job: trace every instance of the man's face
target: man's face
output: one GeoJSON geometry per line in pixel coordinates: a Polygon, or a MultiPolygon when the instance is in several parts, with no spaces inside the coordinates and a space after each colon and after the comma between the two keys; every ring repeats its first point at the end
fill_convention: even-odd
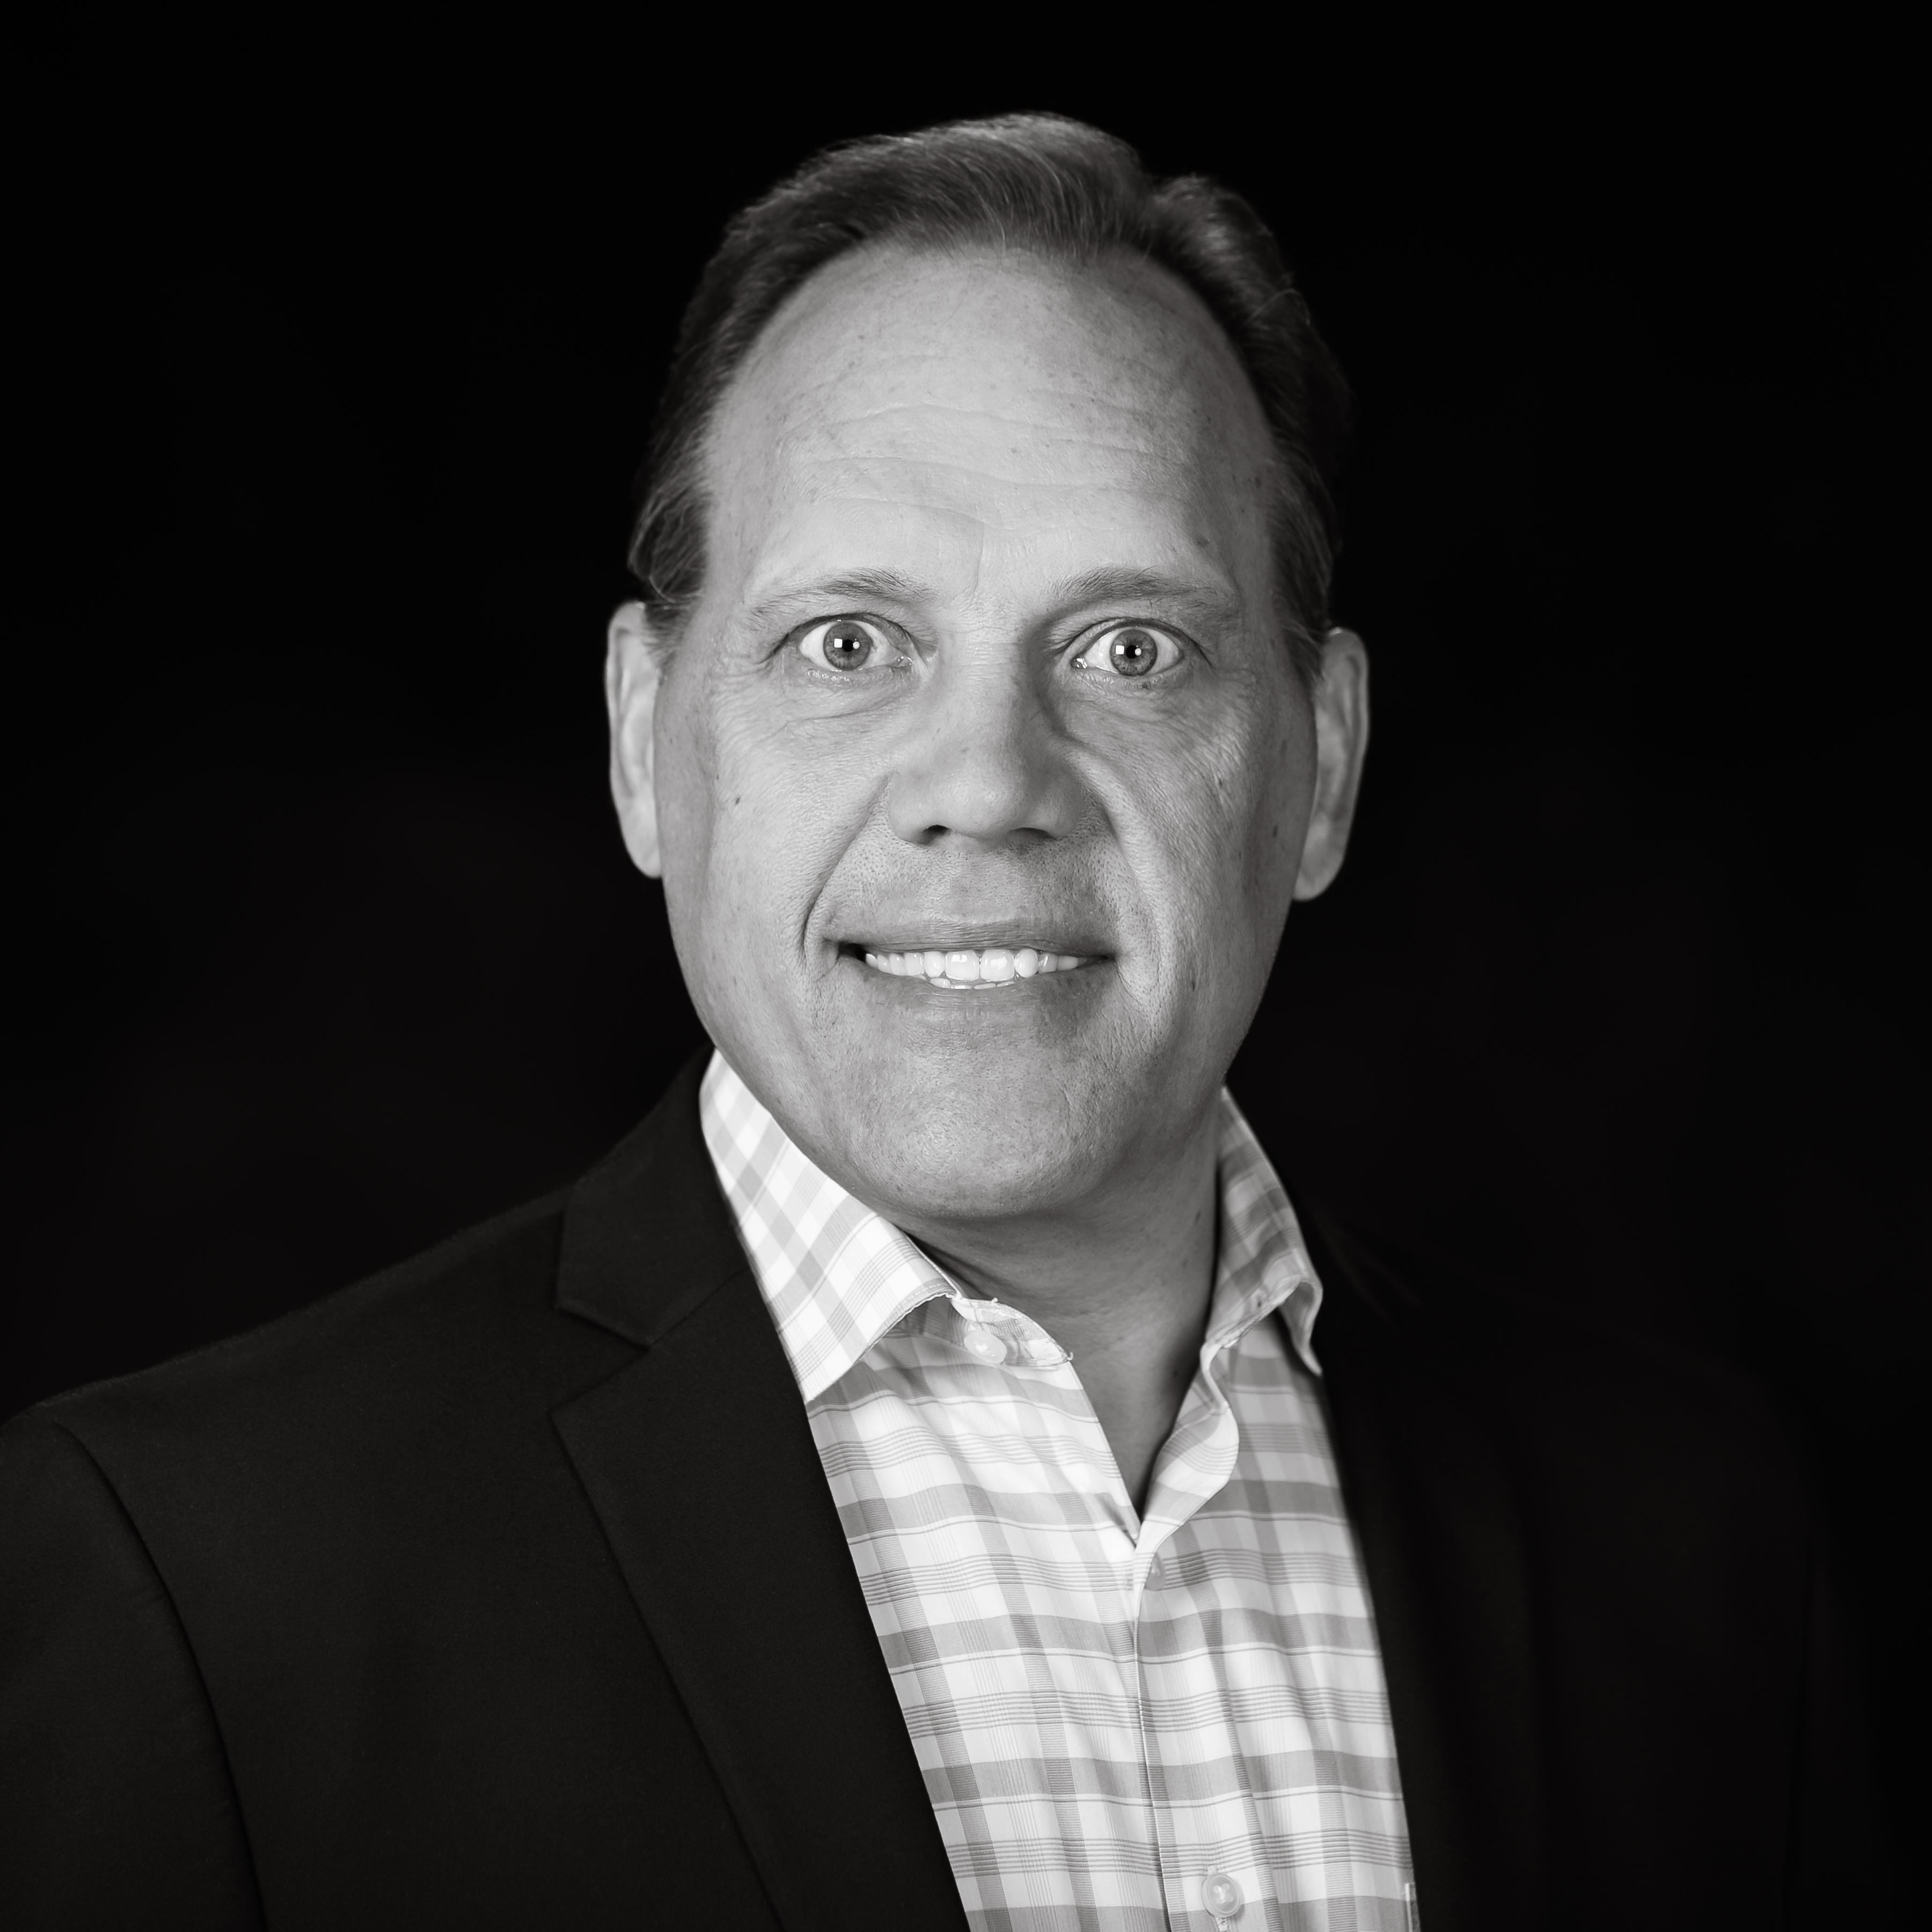
{"type": "Polygon", "coordinates": [[[652,700],[652,659],[620,612],[611,670],[620,801],[634,851],[657,841],[676,946],[700,1018],[729,1060],[814,1160],[875,1208],[912,1221],[1060,1212],[1146,1177],[1202,1124],[1263,991],[1316,818],[1334,853],[1301,886],[1318,890],[1337,862],[1352,770],[1330,783],[1335,732],[1292,671],[1274,598],[1268,433],[1233,352],[1191,291],[1136,262],[1070,268],[1026,254],[937,255],[880,249],[846,256],[817,274],[784,308],[728,393],[707,451],[712,506],[705,592],[652,700]]]}

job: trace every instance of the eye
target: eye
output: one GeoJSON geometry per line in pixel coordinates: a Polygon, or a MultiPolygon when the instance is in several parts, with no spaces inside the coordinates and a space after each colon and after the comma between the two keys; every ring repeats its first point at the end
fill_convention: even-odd
{"type": "Polygon", "coordinates": [[[796,646],[807,662],[821,670],[848,673],[888,663],[900,655],[881,626],[868,620],[851,616],[812,622],[795,637],[796,646]]]}
{"type": "Polygon", "coordinates": [[[1137,680],[1170,668],[1180,659],[1181,649],[1178,640],[1164,631],[1142,624],[1114,624],[1103,629],[1082,648],[1072,662],[1076,670],[1098,671],[1121,679],[1137,680]]]}

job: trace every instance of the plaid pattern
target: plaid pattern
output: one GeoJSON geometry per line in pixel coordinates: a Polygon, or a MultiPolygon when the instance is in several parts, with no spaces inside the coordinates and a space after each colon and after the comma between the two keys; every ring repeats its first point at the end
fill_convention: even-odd
{"type": "Polygon", "coordinates": [[[1078,1928],[1411,1932],[1408,1849],[1390,1723],[1370,1606],[1330,1444],[1310,1336],[1322,1293],[1284,1190],[1231,1097],[1221,1102],[1220,1260],[1199,1366],[1137,1516],[1070,1358],[1036,1323],[998,1303],[969,1298],[900,1231],[854,1200],[799,1150],[721,1056],[714,1056],[701,1088],[701,1123],[718,1174],[794,1370],[971,1924],[1022,1932],[1078,1928]],[[1216,1919],[1202,1892],[1216,1874],[1240,1888],[1240,1912],[1216,1919]],[[976,1326],[999,1335],[1008,1358],[991,1366],[964,1345],[976,1326]]]}

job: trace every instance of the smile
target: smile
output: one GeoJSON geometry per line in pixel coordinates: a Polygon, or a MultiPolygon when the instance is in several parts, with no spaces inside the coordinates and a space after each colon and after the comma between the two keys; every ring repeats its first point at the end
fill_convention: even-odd
{"type": "Polygon", "coordinates": [[[1090,962],[1083,957],[1025,948],[992,947],[978,950],[934,948],[898,952],[864,951],[862,956],[867,967],[886,975],[918,978],[938,989],[965,992],[982,991],[1057,972],[1070,971],[1090,962]]]}

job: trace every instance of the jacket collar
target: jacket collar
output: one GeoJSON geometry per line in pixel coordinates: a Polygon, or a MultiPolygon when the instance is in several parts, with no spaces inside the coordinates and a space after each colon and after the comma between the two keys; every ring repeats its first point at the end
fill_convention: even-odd
{"type": "Polygon", "coordinates": [[[647,1349],[748,1265],[698,1129],[698,1092],[707,1057],[700,1054],[686,1065],[652,1112],[575,1186],[566,1210],[556,1299],[560,1308],[596,1322],[647,1349]]]}
{"type": "Polygon", "coordinates": [[[1505,1442],[1497,1427],[1494,1370],[1464,1309],[1444,1308],[1357,1240],[1317,1213],[1304,1221],[1328,1293],[1322,1344],[1337,1457],[1350,1516],[1364,1554],[1394,1721],[1421,1922],[1432,1932],[1487,1932],[1551,1923],[1545,1894],[1546,1797],[1530,1544],[1505,1442]]]}
{"type": "Polygon", "coordinates": [[[624,1336],[642,1352],[626,1369],[556,1411],[553,1418],[632,1595],[706,1750],[781,1922],[792,1931],[964,1925],[957,1887],[796,1384],[726,1211],[698,1128],[697,1096],[703,1061],[694,1060],[640,1127],[580,1184],[567,1208],[556,1294],[559,1307],[624,1336]]]}

